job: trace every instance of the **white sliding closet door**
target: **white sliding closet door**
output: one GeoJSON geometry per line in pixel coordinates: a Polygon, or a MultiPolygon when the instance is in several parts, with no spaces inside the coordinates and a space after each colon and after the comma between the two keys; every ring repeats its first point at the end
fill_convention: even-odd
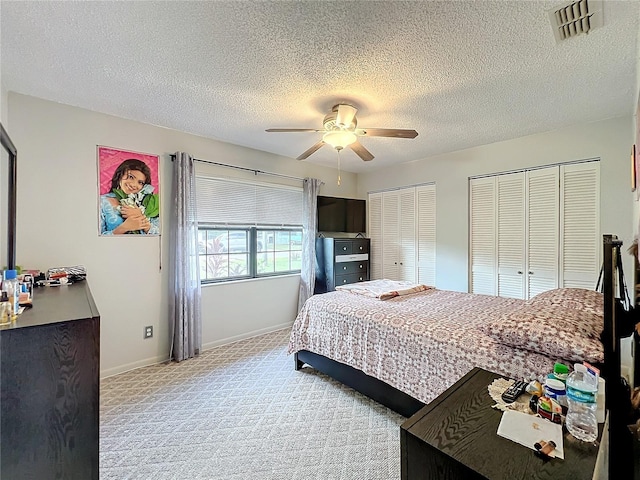
{"type": "Polygon", "coordinates": [[[416,193],[417,213],[416,218],[417,224],[416,228],[417,232],[417,264],[418,270],[416,282],[430,286],[435,286],[436,276],[436,271],[435,267],[436,261],[436,233],[435,229],[436,221],[436,185],[427,185],[425,186],[416,187],[416,193]]]}
{"type": "Polygon", "coordinates": [[[399,280],[414,282],[416,281],[416,257],[417,253],[416,242],[416,193],[415,188],[399,189],[399,208],[398,215],[400,236],[398,257],[399,259],[399,280]]]}
{"type": "Polygon", "coordinates": [[[559,287],[574,287],[594,289],[600,268],[599,162],[583,162],[470,180],[470,291],[474,293],[494,294],[501,296],[528,299],[542,292],[559,287]]]}
{"type": "Polygon", "coordinates": [[[539,293],[558,287],[559,262],[559,171],[557,167],[526,171],[527,191],[526,203],[527,207],[526,230],[525,236],[527,243],[526,282],[526,294],[523,298],[531,298],[539,293]]]}
{"type": "Polygon", "coordinates": [[[561,193],[560,204],[561,215],[560,230],[560,262],[561,266],[560,285],[564,287],[570,287],[594,289],[596,284],[601,264],[601,246],[599,208],[600,201],[599,162],[590,162],[578,164],[560,166],[561,193]]]}
{"type": "Polygon", "coordinates": [[[498,211],[497,218],[498,230],[497,237],[498,241],[497,258],[498,289],[496,294],[503,297],[525,298],[525,280],[526,276],[525,251],[525,174],[521,172],[497,176],[497,207],[498,211]]]}
{"type": "Polygon", "coordinates": [[[497,244],[496,202],[496,176],[482,178],[470,179],[470,251],[471,261],[470,292],[478,294],[497,295],[497,278],[496,274],[497,262],[496,256],[497,244]]]}
{"type": "Polygon", "coordinates": [[[400,243],[400,231],[398,218],[399,212],[400,198],[397,192],[384,192],[382,206],[382,247],[383,255],[382,275],[384,279],[396,280],[400,279],[399,261],[400,243]]]}
{"type": "Polygon", "coordinates": [[[368,235],[370,239],[370,253],[369,258],[370,278],[371,280],[384,278],[382,276],[383,267],[382,263],[383,259],[382,218],[382,193],[369,194],[368,211],[368,235]]]}
{"type": "Polygon", "coordinates": [[[369,218],[368,233],[371,240],[370,264],[371,268],[370,279],[385,279],[419,282],[435,286],[435,209],[436,205],[435,184],[369,194],[369,218]]]}

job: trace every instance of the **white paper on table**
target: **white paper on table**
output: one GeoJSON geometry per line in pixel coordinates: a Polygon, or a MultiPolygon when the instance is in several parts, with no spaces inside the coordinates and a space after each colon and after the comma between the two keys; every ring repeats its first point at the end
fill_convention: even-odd
{"type": "Polygon", "coordinates": [[[498,435],[535,450],[534,443],[542,441],[553,441],[556,445],[555,450],[553,450],[552,455],[558,458],[564,459],[562,427],[561,425],[549,421],[540,417],[515,411],[505,411],[501,419],[497,432],[498,435]]]}

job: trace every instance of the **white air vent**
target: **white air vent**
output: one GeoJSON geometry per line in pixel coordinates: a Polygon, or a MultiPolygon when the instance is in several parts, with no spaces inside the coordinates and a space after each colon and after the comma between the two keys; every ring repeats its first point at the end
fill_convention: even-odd
{"type": "Polygon", "coordinates": [[[549,15],[556,40],[558,42],[574,37],[583,33],[589,33],[592,29],[603,26],[603,9],[602,0],[579,0],[560,8],[549,11],[549,15]]]}

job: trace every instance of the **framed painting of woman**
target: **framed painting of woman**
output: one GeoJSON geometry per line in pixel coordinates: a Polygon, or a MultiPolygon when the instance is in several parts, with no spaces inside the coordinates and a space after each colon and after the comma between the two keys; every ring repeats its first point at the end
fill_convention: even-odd
{"type": "Polygon", "coordinates": [[[159,157],[155,155],[118,149],[104,146],[97,146],[99,194],[99,236],[130,235],[155,236],[160,235],[159,157]]]}

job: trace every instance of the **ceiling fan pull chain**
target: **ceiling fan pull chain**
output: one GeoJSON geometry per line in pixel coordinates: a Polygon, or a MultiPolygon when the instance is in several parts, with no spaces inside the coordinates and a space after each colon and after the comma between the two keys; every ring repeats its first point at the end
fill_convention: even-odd
{"type": "Polygon", "coordinates": [[[338,161],[338,174],[337,185],[340,186],[341,184],[341,161],[340,150],[342,149],[337,149],[338,161]]]}

